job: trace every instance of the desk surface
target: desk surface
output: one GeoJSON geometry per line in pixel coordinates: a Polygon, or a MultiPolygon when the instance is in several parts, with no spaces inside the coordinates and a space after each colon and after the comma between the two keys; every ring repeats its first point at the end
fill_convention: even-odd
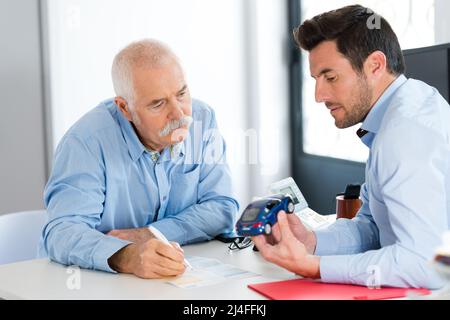
{"type": "Polygon", "coordinates": [[[134,299],[162,299],[166,300],[189,299],[202,299],[206,300],[217,299],[230,300],[263,299],[265,298],[247,287],[247,284],[290,279],[298,276],[263,260],[259,253],[253,251],[251,247],[242,250],[229,252],[227,244],[217,241],[211,241],[206,243],[196,244],[183,247],[187,256],[198,256],[218,259],[223,262],[259,274],[259,276],[242,279],[235,279],[213,285],[196,288],[182,289],[167,283],[165,279],[149,280],[143,279],[127,274],[113,274],[105,272],[81,269],[80,289],[69,290],[67,282],[73,271],[64,266],[45,259],[33,260],[4,265],[0,265],[0,298],[7,299],[134,299]]]}

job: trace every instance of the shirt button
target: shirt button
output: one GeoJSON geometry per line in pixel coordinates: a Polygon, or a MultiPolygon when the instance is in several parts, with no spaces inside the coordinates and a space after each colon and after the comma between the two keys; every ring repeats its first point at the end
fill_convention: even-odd
{"type": "Polygon", "coordinates": [[[163,200],[164,202],[167,198],[167,196],[163,196],[163,200]]]}

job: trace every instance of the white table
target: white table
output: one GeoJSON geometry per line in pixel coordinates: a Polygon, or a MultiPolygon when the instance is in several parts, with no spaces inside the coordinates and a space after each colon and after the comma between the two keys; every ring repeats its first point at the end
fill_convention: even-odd
{"type": "Polygon", "coordinates": [[[216,299],[231,300],[264,299],[264,297],[247,287],[248,284],[262,282],[284,280],[298,277],[293,274],[277,266],[263,260],[258,252],[253,251],[251,247],[241,250],[229,252],[227,244],[217,241],[203,243],[183,247],[187,256],[198,256],[218,259],[223,262],[259,274],[259,276],[242,279],[229,280],[218,284],[196,288],[185,289],[166,283],[164,279],[150,280],[143,279],[127,274],[112,274],[105,272],[80,269],[80,289],[71,289],[67,284],[69,277],[74,276],[74,269],[45,259],[33,260],[10,264],[0,265],[0,298],[7,299],[126,299],[162,299],[166,300],[199,299],[207,300],[216,299]]]}

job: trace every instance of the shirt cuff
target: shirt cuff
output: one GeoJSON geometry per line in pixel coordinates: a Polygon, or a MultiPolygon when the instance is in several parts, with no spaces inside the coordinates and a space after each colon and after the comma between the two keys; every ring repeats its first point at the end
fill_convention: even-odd
{"type": "Polygon", "coordinates": [[[97,247],[93,256],[93,261],[95,269],[113,273],[118,273],[110,267],[108,263],[108,259],[117,252],[132,242],[124,240],[109,236],[107,236],[100,241],[97,247]]]}
{"type": "Polygon", "coordinates": [[[316,238],[316,248],[314,254],[319,256],[332,255],[336,253],[338,249],[338,242],[336,238],[336,233],[328,228],[325,228],[314,231],[316,238]]]}
{"type": "Polygon", "coordinates": [[[186,231],[181,228],[175,223],[169,219],[163,219],[155,222],[150,225],[155,228],[159,231],[170,241],[174,241],[180,244],[181,245],[186,243],[186,237],[185,232],[186,231]]]}
{"type": "Polygon", "coordinates": [[[349,276],[349,256],[324,256],[320,258],[320,274],[322,282],[333,283],[353,283],[349,276]]]}

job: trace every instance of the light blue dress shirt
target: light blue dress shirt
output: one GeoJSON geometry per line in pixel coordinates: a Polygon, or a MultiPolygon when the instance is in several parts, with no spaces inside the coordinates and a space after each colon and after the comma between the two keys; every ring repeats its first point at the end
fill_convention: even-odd
{"type": "Polygon", "coordinates": [[[230,171],[226,161],[226,150],[225,143],[218,130],[213,110],[205,104],[193,99],[192,114],[193,120],[187,139],[174,147],[167,147],[159,154],[146,149],[139,139],[130,123],[122,114],[112,100],[106,100],[81,118],[63,137],[55,152],[53,170],[44,192],[44,199],[50,219],[43,229],[40,249],[41,255],[48,255],[50,259],[63,264],[114,272],[109,266],[107,259],[130,242],[104,235],[111,230],[145,227],[151,224],[164,234],[167,239],[183,244],[212,239],[215,235],[233,230],[239,205],[233,196],[230,171]]]}
{"type": "Polygon", "coordinates": [[[441,243],[441,235],[449,229],[450,217],[450,106],[435,89],[420,81],[407,79],[402,74],[388,88],[373,107],[364,121],[361,128],[370,131],[361,139],[370,149],[369,157],[366,165],[365,182],[361,189],[362,206],[355,219],[339,219],[329,227],[315,232],[317,239],[316,255],[321,256],[320,269],[322,281],[326,282],[381,286],[440,288],[444,283],[429,264],[434,255],[434,251],[441,243]]]}

